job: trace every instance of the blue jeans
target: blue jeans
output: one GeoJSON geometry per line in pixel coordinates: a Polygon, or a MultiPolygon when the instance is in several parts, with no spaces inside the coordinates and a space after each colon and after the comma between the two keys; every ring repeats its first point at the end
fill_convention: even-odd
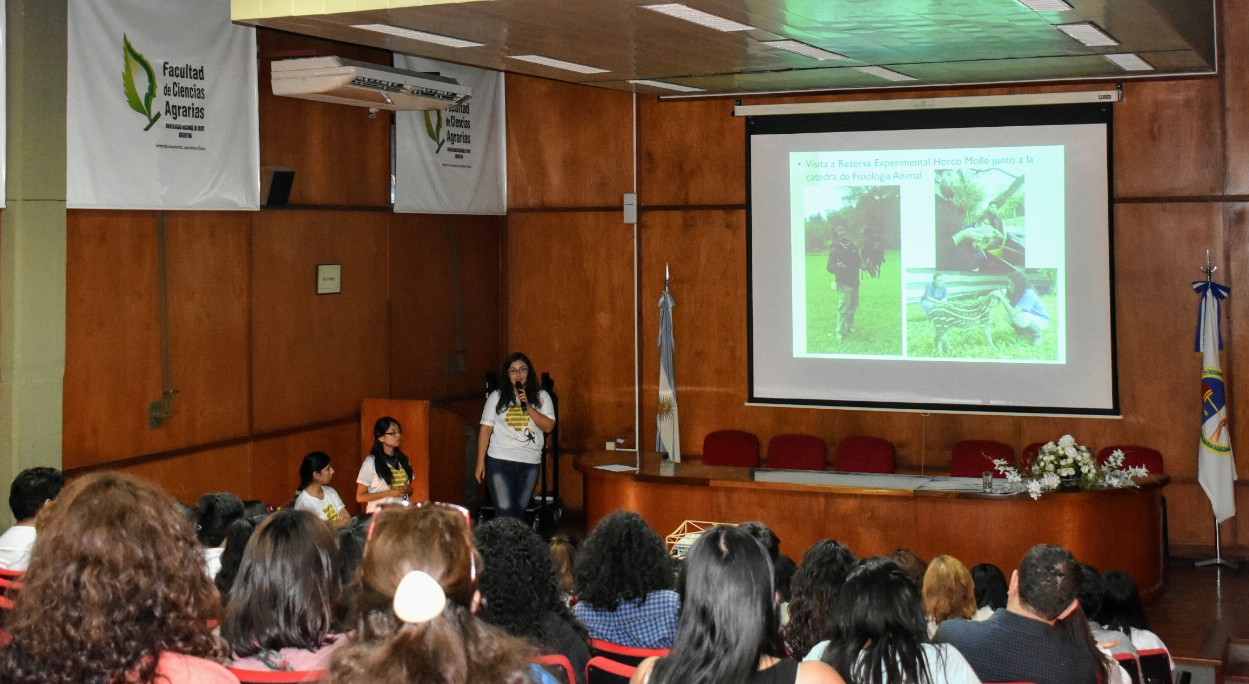
{"type": "Polygon", "coordinates": [[[526,508],[532,498],[539,474],[539,464],[531,464],[486,457],[486,482],[495,511],[496,517],[508,517],[523,519],[526,508]]]}

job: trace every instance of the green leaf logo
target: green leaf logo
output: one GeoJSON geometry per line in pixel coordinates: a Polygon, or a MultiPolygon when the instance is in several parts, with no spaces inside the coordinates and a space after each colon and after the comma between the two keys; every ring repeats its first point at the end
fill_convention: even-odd
{"type": "Polygon", "coordinates": [[[144,130],[149,130],[162,115],[158,112],[153,116],[152,109],[152,104],[157,91],[157,83],[154,71],[147,59],[132,46],[127,36],[123,35],[124,44],[123,48],[124,62],[124,67],[122,75],[123,89],[130,108],[148,118],[148,123],[144,130]],[[144,98],[140,99],[135,83],[135,73],[140,66],[145,73],[147,80],[147,86],[144,98]]]}
{"type": "Polygon", "coordinates": [[[426,110],[424,113],[425,126],[428,137],[438,144],[434,153],[438,154],[445,143],[445,138],[442,133],[443,123],[442,110],[426,110]]]}

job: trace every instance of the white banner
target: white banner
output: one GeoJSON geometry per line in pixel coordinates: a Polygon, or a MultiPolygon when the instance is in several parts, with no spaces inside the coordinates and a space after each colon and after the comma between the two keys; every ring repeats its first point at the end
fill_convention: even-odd
{"type": "Polygon", "coordinates": [[[230,0],[70,0],[68,9],[67,162],[67,206],[73,208],[160,209],[259,209],[259,135],[255,29],[230,24],[230,0]]]}
{"type": "Polygon", "coordinates": [[[395,67],[450,77],[472,90],[471,99],[445,110],[396,113],[395,212],[479,214],[506,214],[506,152],[503,73],[396,54],[395,67]]]}

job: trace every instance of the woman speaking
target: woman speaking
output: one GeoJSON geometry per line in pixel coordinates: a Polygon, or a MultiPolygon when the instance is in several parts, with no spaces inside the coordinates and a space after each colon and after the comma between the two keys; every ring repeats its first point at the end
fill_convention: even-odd
{"type": "Polygon", "coordinates": [[[476,476],[477,482],[486,484],[497,516],[523,518],[526,507],[532,495],[538,478],[545,433],[554,429],[555,421],[553,401],[547,392],[539,388],[530,360],[524,353],[514,352],[503,363],[500,387],[488,395],[480,423],[476,476]]]}

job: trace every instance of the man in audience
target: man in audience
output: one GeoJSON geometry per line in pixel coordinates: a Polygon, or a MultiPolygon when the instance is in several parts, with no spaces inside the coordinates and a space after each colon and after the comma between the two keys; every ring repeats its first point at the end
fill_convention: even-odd
{"type": "Polygon", "coordinates": [[[25,572],[36,538],[36,517],[45,505],[58,496],[64,484],[64,477],[58,469],[47,467],[36,467],[22,471],[13,482],[10,489],[9,504],[17,523],[0,536],[0,568],[25,572]]]}
{"type": "Polygon", "coordinates": [[[1079,630],[1087,631],[1085,624],[1062,623],[1080,606],[1077,599],[1082,583],[1081,570],[1069,551],[1057,546],[1037,545],[1030,550],[1010,579],[1007,606],[981,622],[959,619],[943,621],[936,634],[934,642],[952,644],[964,655],[982,681],[1027,681],[1039,684],[1096,684],[1100,668],[1094,648],[1080,638],[1079,630]]]}

